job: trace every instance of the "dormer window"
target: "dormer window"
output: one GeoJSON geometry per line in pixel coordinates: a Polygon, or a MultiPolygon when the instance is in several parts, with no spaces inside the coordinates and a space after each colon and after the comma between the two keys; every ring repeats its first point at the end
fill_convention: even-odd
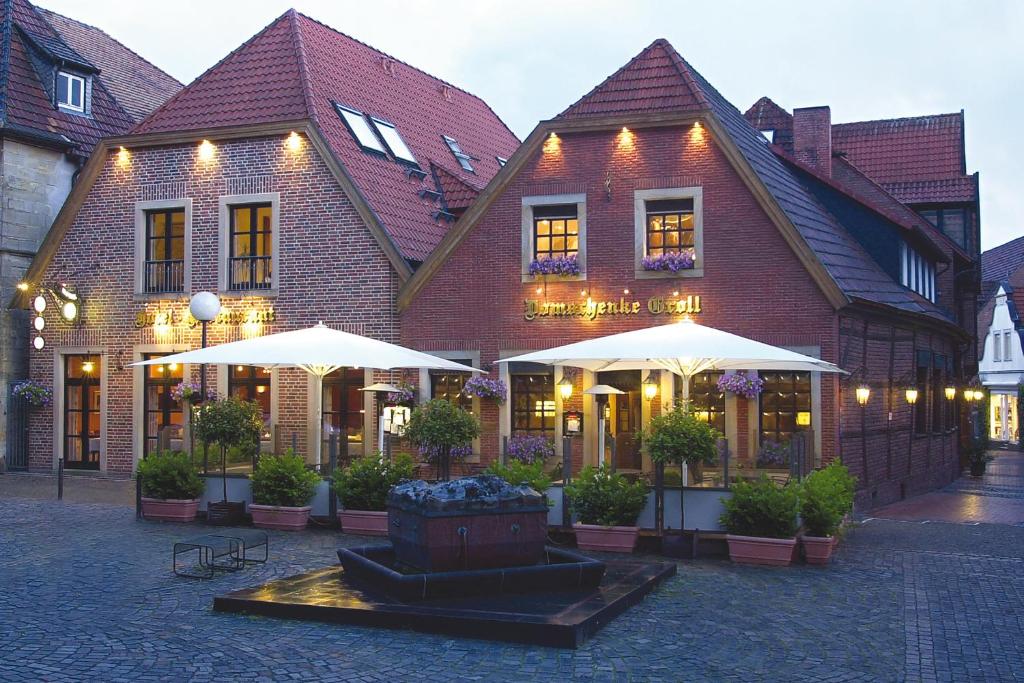
{"type": "Polygon", "coordinates": [[[471,162],[472,157],[464,152],[461,148],[459,144],[455,139],[448,136],[442,136],[445,142],[457,160],[460,166],[463,170],[471,173],[475,173],[474,168],[471,162]]]}
{"type": "Polygon", "coordinates": [[[775,129],[763,129],[759,131],[768,143],[774,144],[775,140],[775,129]]]}
{"type": "Polygon", "coordinates": [[[58,71],[56,78],[56,95],[57,105],[62,108],[77,112],[85,112],[85,97],[86,85],[84,77],[64,71],[58,71]]]}

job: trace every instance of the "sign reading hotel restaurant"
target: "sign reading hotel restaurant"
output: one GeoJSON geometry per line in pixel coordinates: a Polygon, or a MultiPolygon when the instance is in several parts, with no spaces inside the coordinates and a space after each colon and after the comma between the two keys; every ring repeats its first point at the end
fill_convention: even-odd
{"type": "Polygon", "coordinates": [[[584,301],[542,301],[534,299],[525,300],[524,318],[529,321],[539,318],[581,318],[587,320],[594,320],[600,318],[638,315],[644,310],[653,315],[681,315],[698,314],[702,312],[700,295],[688,295],[679,297],[650,297],[643,309],[640,300],[628,300],[622,297],[615,301],[596,301],[589,297],[584,301]]]}
{"type": "MultiPolygon", "coordinates": [[[[135,328],[157,327],[179,325],[186,325],[191,328],[198,326],[200,322],[191,315],[187,308],[179,309],[164,308],[151,310],[143,309],[136,312],[134,320],[135,328]]],[[[229,325],[262,324],[273,323],[276,319],[276,313],[273,307],[265,308],[243,308],[231,310],[222,309],[212,324],[229,325]]]]}

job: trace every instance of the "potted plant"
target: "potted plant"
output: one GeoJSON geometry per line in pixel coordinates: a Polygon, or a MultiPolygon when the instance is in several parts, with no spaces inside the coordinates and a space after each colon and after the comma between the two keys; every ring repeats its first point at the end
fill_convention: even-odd
{"type": "Polygon", "coordinates": [[[305,461],[299,456],[290,452],[283,455],[261,457],[251,477],[253,503],[249,507],[254,526],[282,530],[303,530],[308,522],[311,508],[308,504],[312,499],[321,480],[319,475],[306,468],[305,461]]]}
{"type": "Polygon", "coordinates": [[[752,481],[740,481],[733,485],[730,498],[722,500],[726,511],[720,516],[720,521],[727,531],[726,537],[731,559],[736,563],[786,566],[790,564],[795,548],[799,499],[796,485],[780,486],[763,474],[759,479],[752,481]]]}
{"type": "Polygon", "coordinates": [[[509,483],[515,485],[526,485],[539,493],[544,494],[551,485],[552,479],[544,470],[544,464],[542,460],[536,460],[531,463],[513,459],[504,465],[497,461],[492,462],[484,472],[500,477],[509,483]]]}
{"type": "Polygon", "coordinates": [[[22,399],[31,407],[42,407],[49,406],[52,401],[52,391],[43,385],[33,380],[24,380],[13,385],[11,390],[13,395],[22,399]]]}
{"type": "Polygon", "coordinates": [[[151,454],[139,462],[137,468],[137,476],[141,478],[142,500],[142,514],[147,519],[153,520],[189,522],[195,519],[199,503],[199,497],[205,488],[205,484],[199,476],[188,455],[182,452],[167,451],[151,454]]]}
{"type": "Polygon", "coordinates": [[[404,436],[423,453],[434,456],[436,460],[439,480],[447,481],[450,476],[450,462],[453,449],[465,448],[480,434],[480,424],[474,416],[446,399],[434,399],[413,409],[404,436]]]}
{"type": "Polygon", "coordinates": [[[196,435],[204,444],[216,444],[220,449],[223,490],[222,502],[207,503],[207,522],[220,525],[237,525],[244,519],[244,502],[227,501],[227,480],[226,471],[228,450],[235,448],[251,455],[258,452],[263,423],[260,404],[230,397],[206,403],[196,411],[195,422],[196,435]]]}
{"type": "Polygon", "coordinates": [[[800,483],[800,513],[804,530],[800,537],[806,560],[809,564],[827,564],[838,539],[838,532],[846,515],[852,510],[853,504],[855,481],[846,468],[839,460],[835,460],[826,467],[812,472],[800,483]]]}
{"type": "Polygon", "coordinates": [[[987,444],[982,441],[977,441],[969,444],[966,450],[966,456],[969,468],[970,475],[974,477],[980,477],[985,474],[987,463],[993,460],[993,457],[988,453],[987,444]]]}
{"type": "Polygon", "coordinates": [[[574,526],[578,548],[585,550],[617,552],[633,552],[639,536],[639,528],[636,524],[637,518],[646,505],[648,488],[643,481],[631,482],[621,475],[610,471],[607,467],[595,468],[587,465],[581,472],[578,478],[565,487],[564,493],[579,521],[574,526]]]}
{"type": "MultiPolygon", "coordinates": [[[[680,535],[671,539],[667,534],[663,539],[663,549],[674,556],[684,554],[683,530],[685,521],[682,470],[683,463],[699,472],[701,466],[714,464],[717,459],[717,441],[722,435],[708,424],[677,405],[672,410],[652,418],[643,432],[643,441],[653,462],[660,467],[670,463],[680,465],[680,535]]],[[[664,486],[656,486],[656,495],[660,501],[664,501],[664,486]]],[[[656,481],[661,484],[661,477],[656,481]]]]}
{"type": "Polygon", "coordinates": [[[409,454],[399,454],[390,463],[383,459],[378,452],[353,461],[351,465],[339,473],[335,480],[333,493],[338,497],[343,507],[338,512],[338,520],[344,533],[381,536],[388,536],[388,514],[386,510],[387,495],[391,488],[402,481],[413,478],[414,464],[409,454]]]}
{"type": "Polygon", "coordinates": [[[507,386],[501,379],[491,379],[487,377],[479,375],[475,375],[466,381],[462,390],[465,395],[475,397],[482,399],[493,400],[496,404],[501,405],[505,402],[507,394],[507,386]]]}

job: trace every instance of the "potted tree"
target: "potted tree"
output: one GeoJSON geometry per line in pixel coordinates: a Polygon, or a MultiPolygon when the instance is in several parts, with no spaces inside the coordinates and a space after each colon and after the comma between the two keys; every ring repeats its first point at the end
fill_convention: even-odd
{"type": "Polygon", "coordinates": [[[228,450],[235,447],[253,455],[258,451],[263,422],[259,404],[232,397],[228,397],[203,404],[196,412],[195,427],[197,437],[205,444],[216,444],[220,449],[223,491],[222,501],[207,503],[207,522],[219,525],[237,525],[243,521],[245,502],[227,501],[227,480],[226,471],[228,450]]]}
{"type": "Polygon", "coordinates": [[[142,511],[144,518],[152,520],[189,522],[195,519],[199,503],[199,497],[206,487],[186,453],[168,451],[151,454],[138,463],[137,476],[141,478],[142,498],[142,511]]]}
{"type": "Polygon", "coordinates": [[[797,519],[799,504],[797,485],[780,486],[763,474],[756,481],[740,481],[732,486],[730,498],[722,500],[726,511],[720,516],[720,521],[727,531],[726,537],[731,560],[738,563],[786,566],[791,563],[796,543],[797,519]]]}
{"type": "Polygon", "coordinates": [[[354,461],[335,478],[333,494],[337,495],[343,507],[338,512],[338,519],[343,532],[363,535],[388,536],[388,514],[386,508],[387,495],[391,488],[402,481],[413,478],[414,464],[409,454],[399,454],[389,463],[377,453],[368,455],[354,461]]]}
{"type": "Polygon", "coordinates": [[[639,528],[636,524],[637,518],[646,505],[648,488],[643,481],[631,482],[621,475],[610,471],[607,467],[596,468],[587,465],[581,472],[578,478],[565,487],[564,493],[579,521],[574,526],[578,548],[585,550],[632,553],[636,545],[639,535],[639,528]]]}
{"type": "Polygon", "coordinates": [[[835,460],[826,467],[811,473],[800,483],[800,513],[804,530],[800,537],[806,560],[809,564],[827,564],[835,547],[838,532],[846,515],[852,510],[855,485],[855,481],[846,468],[839,460],[835,460]]]}
{"type": "Polygon", "coordinates": [[[261,457],[251,479],[253,503],[248,506],[256,527],[293,531],[304,529],[308,522],[311,508],[308,504],[312,499],[321,480],[320,476],[307,468],[301,457],[289,452],[283,455],[261,457]]]}
{"type": "Polygon", "coordinates": [[[450,462],[453,449],[465,448],[480,434],[480,425],[475,417],[446,399],[434,399],[413,409],[404,436],[422,452],[435,455],[439,480],[447,481],[450,477],[450,462]]]}
{"type": "MultiPolygon", "coordinates": [[[[643,439],[652,460],[659,467],[669,464],[686,465],[698,471],[702,466],[715,464],[717,457],[717,441],[722,435],[707,423],[677,405],[669,412],[653,417],[643,432],[643,439]]],[[[682,556],[684,552],[684,485],[681,466],[680,511],[680,531],[678,537],[663,536],[663,550],[673,556],[682,556]]],[[[657,477],[656,495],[660,501],[664,501],[664,488],[661,477],[657,477]]],[[[663,502],[660,507],[664,509],[663,502]]]]}

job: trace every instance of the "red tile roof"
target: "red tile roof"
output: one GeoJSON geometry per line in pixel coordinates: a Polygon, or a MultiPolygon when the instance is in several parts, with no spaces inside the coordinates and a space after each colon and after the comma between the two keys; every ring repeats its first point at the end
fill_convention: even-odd
{"type": "Polygon", "coordinates": [[[151,113],[181,88],[181,83],[98,28],[61,15],[44,8],[37,7],[47,21],[72,48],[99,68],[104,84],[124,110],[136,121],[140,121],[151,113]]]}
{"type": "MultiPolygon", "coordinates": [[[[126,132],[136,123],[130,112],[118,102],[112,91],[132,87],[131,83],[111,85],[119,74],[105,74],[102,65],[75,50],[54,28],[43,13],[25,0],[7,0],[0,5],[0,39],[4,44],[5,63],[0,64],[0,125],[15,133],[49,141],[53,144],[66,146],[85,157],[100,138],[126,132]],[[58,110],[42,83],[40,74],[30,59],[31,49],[41,49],[49,55],[85,66],[97,67],[101,72],[92,74],[91,110],[88,115],[78,115],[58,110]]],[[[108,38],[107,52],[114,53],[116,42],[108,38]]],[[[121,46],[125,54],[130,52],[121,46]]]]}
{"type": "Polygon", "coordinates": [[[792,115],[767,97],[762,97],[743,115],[758,131],[774,130],[773,142],[791,153],[792,149],[793,129],[793,119],[792,115]]]}
{"type": "Polygon", "coordinates": [[[471,184],[453,172],[432,161],[430,166],[439,190],[443,195],[446,207],[450,210],[459,210],[469,208],[482,189],[471,184]]]}
{"type": "Polygon", "coordinates": [[[912,181],[884,183],[883,187],[891,194],[900,201],[907,204],[922,204],[952,202],[971,202],[978,201],[978,178],[976,174],[962,177],[937,180],[912,181]]]}
{"type": "Polygon", "coordinates": [[[950,114],[839,124],[833,125],[833,149],[844,153],[861,170],[880,184],[914,181],[929,181],[955,179],[966,175],[963,141],[963,112],[950,114]]]}
{"type": "Polygon", "coordinates": [[[442,136],[454,137],[466,153],[471,155],[475,174],[448,169],[451,174],[473,187],[485,185],[500,169],[496,156],[510,157],[520,141],[481,99],[292,10],[291,9],[193,82],[132,131],[139,134],[166,131],[184,132],[192,130],[303,119],[313,120],[403,256],[412,261],[423,261],[448,230],[448,223],[435,218],[433,209],[418,194],[421,189],[433,189],[433,180],[410,178],[404,165],[361,149],[333,108],[334,102],[393,123],[425,172],[432,159],[454,159],[442,136]]]}

